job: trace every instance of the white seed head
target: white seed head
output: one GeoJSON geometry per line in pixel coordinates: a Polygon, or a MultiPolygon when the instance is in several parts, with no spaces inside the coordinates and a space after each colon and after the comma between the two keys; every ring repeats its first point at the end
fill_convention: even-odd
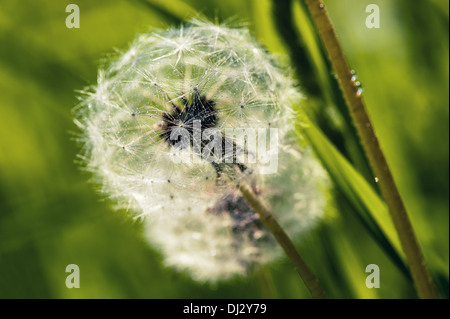
{"type": "MultiPolygon", "coordinates": [[[[76,111],[76,122],[83,131],[82,140],[86,166],[102,186],[102,191],[115,200],[118,206],[128,208],[138,217],[146,217],[148,237],[161,247],[168,263],[182,269],[189,269],[200,280],[213,280],[248,271],[249,266],[272,259],[277,253],[273,240],[260,224],[257,215],[243,201],[235,186],[241,178],[247,178],[254,186],[254,190],[269,201],[283,225],[294,235],[311,226],[323,213],[324,199],[318,185],[323,181],[323,172],[308,152],[297,150],[289,140],[292,135],[293,106],[301,97],[292,80],[274,64],[273,59],[250,35],[247,29],[215,25],[202,21],[194,21],[184,27],[138,35],[127,51],[120,54],[99,72],[97,84],[86,90],[76,111]],[[220,156],[231,157],[221,151],[212,151],[202,144],[200,149],[195,149],[195,124],[200,121],[200,133],[214,130],[222,133],[228,129],[276,129],[278,136],[278,169],[276,174],[259,175],[266,164],[260,161],[226,164],[215,159],[220,156]],[[189,142],[179,144],[182,139],[173,139],[173,135],[184,130],[189,133],[189,142]],[[212,156],[212,160],[203,158],[205,150],[212,156]]],[[[223,146],[235,145],[234,157],[257,154],[256,146],[243,140],[224,138],[223,146]]]]}

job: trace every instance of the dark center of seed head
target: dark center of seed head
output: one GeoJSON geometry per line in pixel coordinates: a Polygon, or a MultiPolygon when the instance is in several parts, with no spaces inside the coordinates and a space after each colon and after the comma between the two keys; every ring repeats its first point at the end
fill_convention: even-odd
{"type": "Polygon", "coordinates": [[[185,129],[192,138],[194,131],[194,120],[199,122],[201,134],[206,129],[216,127],[218,122],[216,104],[213,100],[209,100],[204,96],[195,93],[190,101],[183,97],[181,101],[183,109],[172,102],[172,111],[163,113],[162,117],[161,138],[167,142],[172,146],[175,146],[181,140],[181,136],[179,134],[175,134],[176,138],[171,137],[173,132],[181,128],[185,129]]]}
{"type": "MultiPolygon", "coordinates": [[[[216,102],[208,99],[200,94],[194,87],[194,93],[190,102],[185,97],[181,98],[182,109],[176,103],[171,103],[172,111],[163,113],[161,126],[160,137],[172,147],[178,147],[183,149],[189,146],[182,141],[182,136],[179,130],[183,129],[189,136],[189,144],[192,146],[194,142],[194,130],[200,128],[200,134],[203,135],[204,130],[216,127],[218,126],[218,120],[216,102]]],[[[222,139],[222,156],[225,156],[226,147],[226,143],[233,143],[233,163],[231,164],[220,162],[211,162],[217,174],[217,177],[220,177],[226,166],[236,165],[241,172],[246,171],[247,167],[243,164],[236,162],[236,154],[237,148],[233,141],[226,141],[226,139],[222,139]]],[[[203,149],[203,143],[201,140],[201,147],[203,149]]]]}

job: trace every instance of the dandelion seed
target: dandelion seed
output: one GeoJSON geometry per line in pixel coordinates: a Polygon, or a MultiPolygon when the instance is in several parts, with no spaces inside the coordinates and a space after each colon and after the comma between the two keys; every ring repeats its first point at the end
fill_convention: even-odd
{"type": "MultiPolygon", "coordinates": [[[[115,200],[117,206],[132,210],[137,218],[144,219],[149,240],[161,248],[168,264],[180,269],[187,269],[197,278],[203,280],[217,280],[248,272],[256,264],[272,260],[279,252],[272,238],[261,224],[258,217],[236,188],[240,179],[245,178],[255,187],[254,191],[266,198],[289,233],[295,236],[311,226],[323,215],[324,197],[319,185],[326,179],[320,167],[307,151],[295,149],[290,139],[293,133],[291,122],[293,114],[292,107],[301,97],[292,80],[274,64],[273,59],[249,34],[246,29],[235,29],[200,21],[195,21],[181,28],[155,32],[138,36],[128,51],[121,54],[99,73],[97,85],[87,89],[77,110],[76,122],[83,131],[82,138],[87,167],[102,186],[102,191],[115,200]],[[222,138],[219,144],[210,145],[216,134],[222,134],[228,129],[277,130],[278,148],[269,150],[268,156],[277,153],[278,169],[275,175],[260,175],[267,163],[259,159],[258,145],[238,136],[222,138]]],[[[262,144],[272,146],[268,137],[262,144]]]]}

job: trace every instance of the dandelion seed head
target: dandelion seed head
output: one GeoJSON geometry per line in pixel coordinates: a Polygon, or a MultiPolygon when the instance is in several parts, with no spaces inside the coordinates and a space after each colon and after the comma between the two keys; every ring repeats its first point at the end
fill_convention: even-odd
{"type": "MultiPolygon", "coordinates": [[[[277,67],[271,56],[253,39],[246,28],[233,28],[195,20],[185,26],[138,35],[127,51],[120,53],[99,71],[97,84],[84,90],[80,105],[76,109],[76,124],[84,131],[80,139],[84,146],[82,156],[86,167],[102,187],[102,192],[114,200],[118,208],[126,208],[145,223],[147,239],[160,248],[167,264],[190,273],[199,280],[214,281],[248,273],[256,265],[274,260],[280,252],[271,235],[263,226],[258,217],[236,188],[240,178],[247,178],[254,186],[254,191],[267,200],[290,235],[297,236],[303,231],[312,227],[322,216],[325,202],[319,185],[327,178],[309,151],[294,148],[291,138],[292,134],[293,105],[302,98],[294,83],[286,73],[277,67]],[[262,164],[258,161],[239,165],[229,165],[203,159],[193,145],[195,141],[194,126],[199,120],[202,133],[212,129],[223,131],[229,128],[260,129],[278,129],[279,170],[275,175],[258,175],[262,164]],[[183,143],[183,138],[172,139],[173,135],[182,130],[189,132],[189,142],[183,143]]],[[[235,150],[245,150],[249,157],[258,151],[243,140],[234,144],[235,150]]],[[[225,140],[224,144],[233,145],[234,141],[225,140]]]]}

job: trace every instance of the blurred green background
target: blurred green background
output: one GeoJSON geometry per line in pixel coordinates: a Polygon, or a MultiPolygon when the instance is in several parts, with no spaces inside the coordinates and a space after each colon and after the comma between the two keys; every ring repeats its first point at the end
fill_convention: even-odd
{"type": "MultiPolygon", "coordinates": [[[[332,298],[412,298],[416,296],[410,280],[395,263],[379,235],[368,232],[369,226],[360,218],[366,213],[375,215],[384,208],[345,111],[323,52],[299,0],[277,1],[276,6],[269,0],[212,0],[58,1],[44,0],[0,1],[0,298],[310,298],[308,293],[287,258],[257,271],[248,277],[211,285],[196,283],[186,275],[165,267],[158,252],[146,244],[140,232],[141,226],[128,218],[126,212],[113,211],[111,202],[99,195],[75,162],[79,147],[72,139],[76,131],[71,110],[76,103],[77,90],[95,83],[100,61],[116,48],[125,50],[137,32],[146,32],[151,27],[167,27],[199,14],[221,21],[231,18],[238,22],[246,22],[253,33],[270,51],[283,56],[290,55],[308,99],[305,103],[315,131],[315,148],[324,151],[321,157],[333,180],[332,202],[326,219],[317,229],[303,238],[299,249],[332,298]],[[365,285],[365,266],[372,263],[379,265],[381,272],[381,289],[368,289],[365,285]],[[65,287],[66,264],[78,264],[81,271],[81,289],[69,289],[65,287]],[[76,3],[80,8],[80,29],[66,29],[66,5],[76,3]],[[330,155],[333,143],[339,160],[330,155]]],[[[448,299],[449,251],[449,123],[448,0],[327,0],[326,4],[349,61],[364,88],[364,97],[375,127],[404,199],[440,295],[448,299]],[[380,5],[381,27],[377,29],[366,28],[366,6],[371,3],[380,5]]]]}

